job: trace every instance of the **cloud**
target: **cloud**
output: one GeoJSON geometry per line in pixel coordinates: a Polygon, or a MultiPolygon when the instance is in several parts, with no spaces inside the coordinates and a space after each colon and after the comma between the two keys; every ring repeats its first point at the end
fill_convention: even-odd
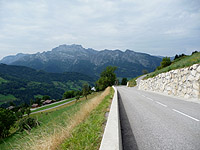
{"type": "Polygon", "coordinates": [[[76,0],[72,1],[58,0],[13,0],[9,1],[5,0],[0,0],[0,57],[20,52],[33,53],[39,51],[49,50],[61,44],[70,44],[74,43],[81,44],[85,47],[91,47],[99,50],[104,49],[131,49],[137,51],[146,52],[151,54],[166,55],[173,55],[180,52],[191,53],[191,51],[200,49],[200,0],[194,0],[189,1],[185,0],[151,0],[153,1],[143,0],[139,1],[135,0],[76,0]]]}

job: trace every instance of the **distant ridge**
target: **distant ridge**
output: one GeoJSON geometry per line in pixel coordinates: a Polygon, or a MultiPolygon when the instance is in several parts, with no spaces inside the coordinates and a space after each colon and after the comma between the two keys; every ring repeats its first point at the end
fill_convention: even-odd
{"type": "Polygon", "coordinates": [[[32,68],[49,72],[57,73],[68,72],[77,72],[81,73],[86,74],[93,77],[98,77],[102,70],[108,65],[117,66],[118,68],[116,72],[118,77],[132,77],[137,76],[142,74],[142,70],[146,69],[150,72],[153,71],[156,67],[160,65],[161,58],[147,54],[143,53],[135,52],[131,50],[126,50],[125,52],[118,50],[107,50],[97,51],[91,48],[87,49],[84,48],[80,45],[73,44],[71,45],[66,45],[64,44],[52,49],[51,51],[33,54],[18,54],[14,56],[8,56],[3,58],[0,62],[1,63],[31,67],[32,68]]]}

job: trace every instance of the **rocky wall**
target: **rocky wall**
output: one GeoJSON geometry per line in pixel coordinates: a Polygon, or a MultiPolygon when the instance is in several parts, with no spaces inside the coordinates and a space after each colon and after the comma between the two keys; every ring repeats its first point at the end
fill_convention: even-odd
{"type": "Polygon", "coordinates": [[[165,73],[162,73],[152,78],[150,78],[146,80],[141,80],[139,84],[139,89],[151,91],[160,92],[170,95],[187,98],[188,99],[192,98],[193,99],[199,99],[200,101],[200,64],[195,64],[191,66],[186,68],[185,68],[173,70],[165,73]]]}

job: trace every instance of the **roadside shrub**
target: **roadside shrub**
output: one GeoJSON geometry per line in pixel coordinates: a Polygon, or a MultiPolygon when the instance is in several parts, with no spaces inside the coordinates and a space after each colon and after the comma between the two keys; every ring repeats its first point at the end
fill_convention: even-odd
{"type": "Polygon", "coordinates": [[[121,84],[122,85],[126,85],[128,80],[126,79],[128,78],[123,78],[121,84]]]}
{"type": "Polygon", "coordinates": [[[163,68],[169,66],[171,63],[171,61],[169,57],[164,57],[162,60],[161,64],[161,68],[163,68]]]}
{"type": "Polygon", "coordinates": [[[10,127],[14,124],[16,120],[15,116],[13,112],[7,109],[1,108],[0,109],[0,138],[3,138],[9,135],[9,131],[10,127]]]}
{"type": "Polygon", "coordinates": [[[33,127],[37,127],[39,124],[39,123],[35,118],[27,117],[22,119],[21,119],[19,123],[19,131],[23,132],[21,131],[25,130],[30,131],[33,127]]]}

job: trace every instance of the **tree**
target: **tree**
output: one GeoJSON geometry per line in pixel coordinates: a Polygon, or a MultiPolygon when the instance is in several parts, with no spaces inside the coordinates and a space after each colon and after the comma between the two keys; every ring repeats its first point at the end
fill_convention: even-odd
{"type": "Polygon", "coordinates": [[[18,110],[19,111],[15,112],[15,115],[18,120],[23,117],[23,116],[22,112],[18,110]]]}
{"type": "Polygon", "coordinates": [[[80,95],[78,95],[74,98],[76,98],[76,101],[77,103],[80,98],[80,95]]]}
{"type": "Polygon", "coordinates": [[[194,51],[193,50],[192,55],[196,53],[198,53],[198,51],[194,51]]]}
{"type": "Polygon", "coordinates": [[[174,58],[174,60],[179,59],[177,58],[181,58],[187,55],[183,54],[178,55],[176,54],[174,58]]]}
{"type": "Polygon", "coordinates": [[[11,106],[16,106],[16,104],[12,101],[8,104],[11,106]]]}
{"type": "Polygon", "coordinates": [[[119,83],[119,79],[116,79],[115,84],[115,85],[119,85],[120,81],[119,83]]]}
{"type": "Polygon", "coordinates": [[[34,104],[34,100],[32,99],[30,99],[30,105],[34,104]]]}
{"type": "Polygon", "coordinates": [[[83,93],[83,96],[85,96],[87,100],[87,94],[88,95],[90,91],[89,86],[88,84],[84,84],[82,89],[83,93]]]}
{"type": "Polygon", "coordinates": [[[26,110],[26,114],[29,116],[31,112],[30,107],[27,107],[26,110]]]}
{"type": "Polygon", "coordinates": [[[95,89],[100,90],[104,90],[106,87],[114,85],[116,80],[116,74],[114,72],[117,68],[118,67],[109,66],[107,67],[106,68],[106,69],[102,71],[101,75],[100,73],[100,77],[99,79],[96,83],[97,88],[95,89]]]}
{"type": "Polygon", "coordinates": [[[0,137],[2,137],[2,138],[7,136],[9,134],[9,130],[12,125],[14,124],[16,119],[13,112],[7,109],[1,108],[0,109],[0,137]]]}
{"type": "Polygon", "coordinates": [[[21,107],[20,110],[22,114],[23,115],[24,115],[26,107],[25,109],[25,107],[21,107]]]}
{"type": "Polygon", "coordinates": [[[74,97],[76,93],[74,92],[76,91],[66,91],[63,95],[64,100],[65,99],[74,97]]]}
{"type": "MultiPolygon", "coordinates": [[[[42,99],[38,97],[37,97],[35,101],[35,103],[36,103],[40,106],[42,103],[41,99],[42,101],[42,99]]],[[[44,98],[44,97],[43,96],[43,98],[44,98]]]]}
{"type": "Polygon", "coordinates": [[[143,70],[142,71],[143,74],[147,74],[149,72],[145,69],[143,70]]]}
{"type": "Polygon", "coordinates": [[[121,84],[122,85],[126,85],[128,80],[126,79],[128,78],[123,78],[121,84]]]}
{"type": "Polygon", "coordinates": [[[180,56],[176,54],[174,58],[174,60],[178,59],[179,57],[180,56]]]}
{"type": "Polygon", "coordinates": [[[169,66],[171,63],[171,61],[169,57],[164,57],[162,60],[161,64],[161,68],[163,68],[169,66]]]}
{"type": "Polygon", "coordinates": [[[46,95],[44,95],[42,99],[45,100],[49,100],[50,98],[50,96],[46,95]]]}

